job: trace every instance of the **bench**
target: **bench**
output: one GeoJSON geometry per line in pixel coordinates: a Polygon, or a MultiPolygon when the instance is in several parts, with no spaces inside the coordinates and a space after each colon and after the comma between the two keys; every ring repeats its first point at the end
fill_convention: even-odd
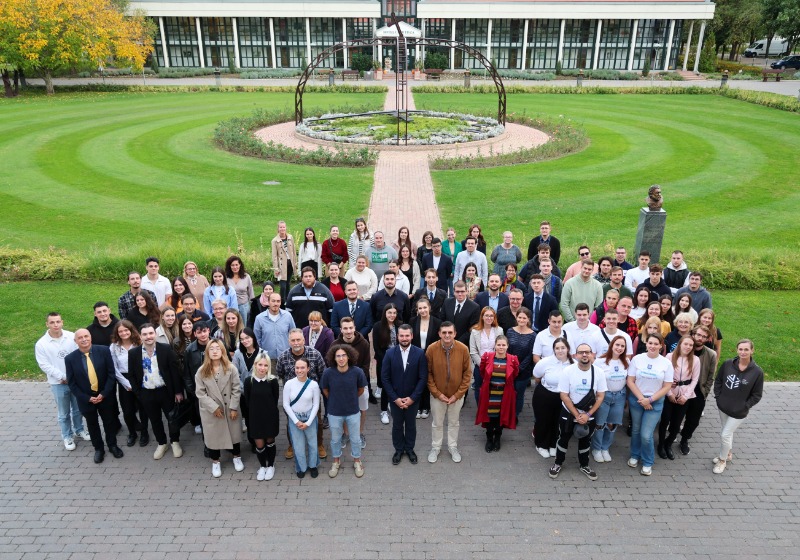
{"type": "Polygon", "coordinates": [[[343,70],[341,74],[343,80],[352,79],[356,79],[356,80],[360,79],[360,72],[356,70],[343,70]]]}
{"type": "Polygon", "coordinates": [[[317,75],[320,79],[327,79],[328,76],[332,73],[333,73],[333,70],[329,68],[322,68],[315,70],[315,71],[317,75]]]}
{"type": "Polygon", "coordinates": [[[784,71],[779,69],[763,69],[762,72],[763,82],[767,82],[770,76],[774,76],[776,82],[781,82],[781,77],[784,71]]]}
{"type": "Polygon", "coordinates": [[[428,80],[440,80],[441,76],[443,72],[441,69],[429,69],[424,72],[428,80]]]}

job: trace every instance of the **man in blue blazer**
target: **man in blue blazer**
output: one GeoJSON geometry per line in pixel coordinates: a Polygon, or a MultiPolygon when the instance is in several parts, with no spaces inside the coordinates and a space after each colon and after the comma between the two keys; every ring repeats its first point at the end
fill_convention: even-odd
{"type": "Polygon", "coordinates": [[[78,349],[65,356],[65,362],[67,382],[73,395],[77,399],[79,408],[86,421],[92,444],[95,450],[94,463],[101,463],[104,459],[104,443],[98,419],[102,420],[106,444],[115,458],[121,458],[124,454],[117,444],[116,436],[120,426],[115,399],[116,381],[114,365],[109,348],[105,346],[93,346],[90,332],[86,329],[78,329],[75,334],[75,339],[78,349]]]}
{"type": "Polygon", "coordinates": [[[500,291],[502,284],[502,279],[500,275],[496,273],[489,274],[487,285],[487,290],[477,294],[474,301],[478,304],[481,309],[487,306],[492,307],[496,313],[501,309],[509,305],[508,295],[504,292],[500,291]]]}
{"type": "Polygon", "coordinates": [[[417,464],[418,459],[414,449],[416,438],[416,416],[424,387],[427,383],[428,375],[427,360],[423,351],[418,347],[412,345],[413,331],[409,325],[404,324],[399,327],[397,334],[398,346],[388,349],[383,360],[381,374],[384,390],[388,396],[393,421],[392,432],[392,439],[395,450],[392,460],[393,465],[399,464],[405,452],[412,464],[417,464]]]}
{"type": "Polygon", "coordinates": [[[335,337],[341,335],[340,322],[343,317],[352,317],[354,321],[357,331],[366,339],[373,328],[373,317],[369,303],[358,298],[358,285],[353,281],[347,281],[344,287],[346,298],[334,304],[330,327],[334,332],[335,337]]]}
{"type": "Polygon", "coordinates": [[[449,288],[449,282],[453,273],[453,261],[451,257],[442,253],[442,243],[440,238],[434,238],[432,241],[432,252],[425,255],[422,260],[422,271],[423,275],[429,269],[435,269],[437,273],[437,287],[447,293],[449,288]]]}
{"type": "Polygon", "coordinates": [[[548,321],[550,312],[559,308],[558,302],[556,298],[546,292],[544,278],[541,274],[535,274],[531,277],[530,284],[531,289],[526,295],[522,304],[533,312],[533,323],[531,327],[537,334],[548,327],[548,321]]]}

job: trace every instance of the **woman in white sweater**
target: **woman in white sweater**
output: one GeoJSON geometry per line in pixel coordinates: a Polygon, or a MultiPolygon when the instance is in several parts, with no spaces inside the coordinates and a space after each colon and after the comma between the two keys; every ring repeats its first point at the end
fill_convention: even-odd
{"type": "Polygon", "coordinates": [[[359,255],[366,255],[368,247],[374,247],[374,240],[367,227],[365,219],[360,217],[355,220],[355,230],[351,235],[347,244],[349,261],[352,264],[355,260],[359,255]]]}
{"type": "Polygon", "coordinates": [[[371,269],[367,267],[367,259],[363,254],[356,257],[355,262],[355,267],[348,270],[345,275],[345,279],[349,281],[354,281],[358,285],[359,291],[359,299],[368,300],[374,295],[378,288],[378,280],[376,274],[371,269]]]}
{"type": "Polygon", "coordinates": [[[317,434],[318,426],[317,415],[320,403],[320,390],[317,382],[308,378],[309,364],[305,358],[300,358],[295,363],[295,378],[291,379],[284,384],[283,395],[283,407],[288,417],[288,422],[294,454],[297,478],[303,478],[308,470],[312,478],[317,478],[319,462],[317,443],[317,434]]]}

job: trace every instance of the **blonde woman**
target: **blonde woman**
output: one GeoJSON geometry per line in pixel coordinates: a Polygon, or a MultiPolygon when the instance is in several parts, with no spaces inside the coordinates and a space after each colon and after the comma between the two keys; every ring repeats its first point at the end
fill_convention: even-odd
{"type": "Polygon", "coordinates": [[[284,299],[288,293],[290,284],[292,278],[298,271],[298,252],[293,238],[291,234],[287,233],[287,226],[283,220],[278,223],[277,235],[272,239],[271,246],[273,266],[273,271],[275,278],[279,283],[280,293],[284,299]]]}
{"type": "Polygon", "coordinates": [[[256,455],[260,464],[257,476],[258,481],[271,480],[274,476],[274,466],[276,455],[275,439],[279,433],[280,416],[278,412],[279,392],[279,385],[277,379],[271,370],[271,361],[266,351],[260,350],[256,356],[250,375],[244,381],[244,394],[245,400],[248,404],[248,436],[254,440],[256,448],[256,455]]]}
{"type": "Polygon", "coordinates": [[[191,293],[195,296],[199,309],[202,311],[208,312],[204,307],[204,300],[203,298],[205,291],[210,285],[206,277],[198,273],[198,265],[193,261],[187,261],[184,266],[183,272],[183,276],[187,283],[191,293]]]}
{"type": "Polygon", "coordinates": [[[241,439],[241,425],[239,421],[240,382],[238,371],[229,361],[225,347],[220,340],[212,339],[207,344],[204,356],[204,362],[195,375],[196,391],[203,430],[204,443],[209,450],[209,455],[212,461],[212,476],[218,479],[222,474],[220,462],[221,450],[230,450],[233,455],[233,462],[236,472],[244,471],[244,465],[241,459],[240,443],[241,439]]]}

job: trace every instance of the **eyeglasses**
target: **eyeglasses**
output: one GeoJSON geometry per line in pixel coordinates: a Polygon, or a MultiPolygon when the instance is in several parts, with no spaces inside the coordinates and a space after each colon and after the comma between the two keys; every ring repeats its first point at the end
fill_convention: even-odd
{"type": "Polygon", "coordinates": [[[588,252],[583,252],[579,253],[579,256],[586,257],[584,256],[588,256],[591,254],[588,252]]]}
{"type": "Polygon", "coordinates": [[[591,354],[591,351],[577,351],[576,354],[591,354]]]}

